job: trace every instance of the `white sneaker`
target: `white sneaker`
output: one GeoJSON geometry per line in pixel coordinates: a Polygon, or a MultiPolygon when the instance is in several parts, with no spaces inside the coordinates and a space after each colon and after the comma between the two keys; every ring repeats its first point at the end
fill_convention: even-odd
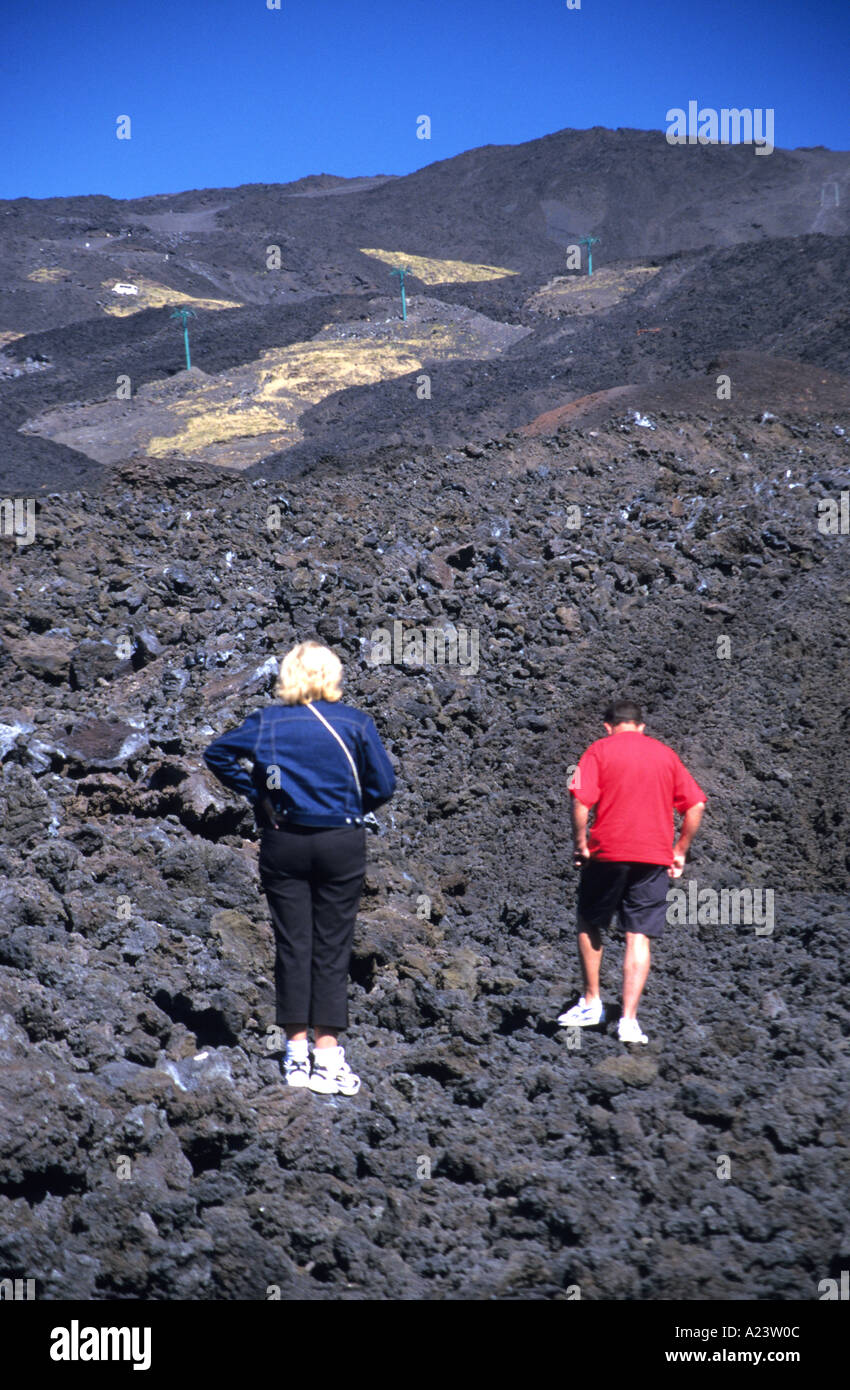
{"type": "Polygon", "coordinates": [[[557,1022],[560,1026],[571,1027],[595,1026],[604,1021],[605,1009],[601,999],[588,1004],[583,995],[576,1005],[566,1012],[558,1017],[557,1022]]]}
{"type": "Polygon", "coordinates": [[[310,1079],[309,1060],[307,1056],[292,1056],[287,1053],[284,1059],[283,1071],[286,1082],[291,1087],[305,1087],[310,1085],[310,1079]]]}
{"type": "Polygon", "coordinates": [[[332,1048],[314,1049],[312,1074],[309,1080],[310,1089],[321,1094],[339,1094],[350,1096],[357,1094],[361,1086],[360,1078],[352,1072],[344,1056],[344,1049],[340,1047],[332,1048]]]}
{"type": "Polygon", "coordinates": [[[641,1044],[648,1044],[648,1039],[647,1035],[643,1033],[637,1019],[628,1019],[620,1017],[618,1028],[618,1036],[619,1040],[626,1043],[641,1044]]]}

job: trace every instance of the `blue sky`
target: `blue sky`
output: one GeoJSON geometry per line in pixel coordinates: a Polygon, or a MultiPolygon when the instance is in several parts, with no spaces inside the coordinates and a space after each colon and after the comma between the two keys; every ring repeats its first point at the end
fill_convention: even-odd
{"type": "Polygon", "coordinates": [[[520,143],[567,127],[666,129],[666,110],[697,100],[704,107],[774,108],[776,147],[823,144],[832,149],[850,149],[850,0],[581,0],[580,10],[568,10],[566,0],[363,0],[282,0],[278,11],[260,0],[6,0],[0,61],[1,198],[105,193],[118,198],[257,182],[285,182],[311,173],[399,175],[479,145],[520,143]],[[416,139],[416,119],[423,114],[431,118],[431,140],[416,139]],[[131,140],[116,139],[116,118],[131,116],[131,140]]]}

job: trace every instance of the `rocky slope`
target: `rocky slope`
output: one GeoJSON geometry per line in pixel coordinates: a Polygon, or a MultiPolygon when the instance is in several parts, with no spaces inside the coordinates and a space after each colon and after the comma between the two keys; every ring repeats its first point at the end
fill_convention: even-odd
{"type": "Polygon", "coordinates": [[[183,346],[173,307],[192,307],[192,359],[220,400],[219,438],[183,440],[174,451],[204,461],[227,462],[234,371],[253,372],[266,352],[292,348],[285,365],[293,379],[323,333],[344,332],[355,349],[379,327],[389,333],[399,311],[392,269],[406,261],[412,308],[427,306],[446,351],[416,354],[416,365],[403,372],[393,352],[364,381],[312,360],[307,407],[295,420],[252,419],[250,430],[270,426],[256,451],[233,448],[230,467],[254,463],[258,476],[280,476],[333,452],[368,451],[386,445],[455,447],[472,439],[483,442],[592,391],[687,376],[702,369],[718,351],[763,351],[848,373],[848,281],[850,153],[820,149],[783,151],[760,157],[748,146],[670,147],[661,132],[564,131],[519,146],[476,149],[401,178],[337,180],[327,175],[282,186],[251,185],[121,202],[103,197],[16,200],[0,208],[0,480],[7,491],[35,493],[59,486],[97,487],[113,451],[67,428],[66,413],[115,402],[119,383],[130,389],[128,453],[155,450],[180,429],[146,428],[144,390],[183,376],[183,346]],[[597,235],[596,274],[631,280],[623,293],[600,293],[590,314],[572,313],[565,249],[587,234],[597,235]],[[61,413],[52,434],[20,434],[48,410],[61,413]],[[494,361],[488,343],[504,339],[509,326],[519,337],[494,361]],[[458,315],[478,315],[474,342],[458,329],[458,315]],[[427,405],[417,390],[423,369],[433,376],[427,405]]]}
{"type": "MultiPolygon", "coordinates": [[[[202,465],[146,462],[116,467],[99,494],[55,490],[39,499],[36,544],[2,543],[2,914],[0,970],[0,1268],[38,1279],[39,1298],[255,1299],[451,1298],[808,1299],[850,1259],[847,1221],[847,808],[837,786],[846,772],[848,539],[818,530],[818,503],[848,490],[848,437],[839,412],[756,411],[733,419],[691,409],[515,435],[453,453],[426,447],[330,458],[286,480],[227,478],[202,465]],[[346,660],[349,699],[372,711],[399,771],[399,793],[379,817],[354,957],[349,1055],[365,1084],[356,1099],[321,1098],[282,1087],[272,1023],[272,936],[256,881],[256,838],[249,815],[202,768],[204,744],[268,698],[276,656],[313,632],[346,660]],[[711,798],[686,877],[701,889],[748,886],[773,893],[773,930],[696,921],[667,929],[640,1013],[651,1045],[628,1056],[610,1028],[571,1040],[553,1020],[577,994],[565,776],[585,745],[600,734],[599,704],[627,687],[646,703],[650,732],[676,746],[711,798]],[[370,664],[374,631],[392,622],[476,634],[477,668],[370,664]]],[[[622,942],[612,930],[604,969],[607,998],[616,1001],[622,942]]]]}

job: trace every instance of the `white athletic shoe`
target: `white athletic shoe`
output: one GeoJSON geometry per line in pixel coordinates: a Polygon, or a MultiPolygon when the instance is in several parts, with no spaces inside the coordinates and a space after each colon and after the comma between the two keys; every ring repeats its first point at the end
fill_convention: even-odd
{"type": "Polygon", "coordinates": [[[310,1083],[309,1059],[305,1057],[295,1057],[285,1056],[283,1068],[286,1083],[293,1087],[307,1087],[310,1083]]]}
{"type": "Polygon", "coordinates": [[[627,1043],[640,1044],[644,1044],[648,1043],[648,1039],[647,1035],[643,1033],[637,1019],[620,1018],[618,1026],[618,1037],[620,1041],[627,1043]]]}
{"type": "Polygon", "coordinates": [[[339,1094],[350,1096],[357,1094],[361,1086],[360,1078],[352,1072],[344,1056],[344,1049],[340,1047],[332,1048],[314,1049],[312,1074],[309,1080],[310,1089],[321,1094],[339,1094]]]}
{"type": "Polygon", "coordinates": [[[605,1008],[600,998],[588,1004],[583,995],[576,1005],[558,1017],[557,1022],[560,1026],[572,1027],[596,1026],[605,1020],[605,1008]]]}

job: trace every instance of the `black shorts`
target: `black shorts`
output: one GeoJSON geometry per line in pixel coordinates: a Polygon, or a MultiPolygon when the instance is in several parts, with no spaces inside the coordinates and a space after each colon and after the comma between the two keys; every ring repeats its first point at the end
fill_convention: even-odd
{"type": "Polygon", "coordinates": [[[591,858],[582,862],[577,904],[578,930],[599,929],[608,926],[615,911],[623,931],[643,934],[658,940],[663,936],[666,920],[667,896],[670,880],[666,866],[645,863],[595,860],[591,858]]]}

